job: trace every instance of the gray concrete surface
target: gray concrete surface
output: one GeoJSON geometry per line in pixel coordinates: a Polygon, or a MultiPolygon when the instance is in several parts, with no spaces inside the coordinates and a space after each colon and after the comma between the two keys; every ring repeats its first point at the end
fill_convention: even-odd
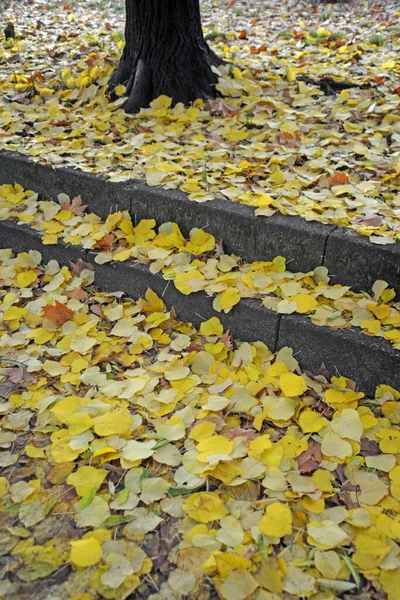
{"type": "Polygon", "coordinates": [[[82,259],[92,263],[95,270],[95,284],[102,289],[109,291],[123,291],[130,297],[135,299],[143,295],[149,287],[162,297],[168,307],[174,306],[179,317],[197,326],[212,316],[217,316],[234,337],[246,341],[262,340],[273,352],[285,346],[292,347],[303,369],[316,373],[323,363],[331,375],[340,374],[355,380],[361,390],[372,395],[377,385],[387,383],[400,390],[400,354],[384,339],[368,336],[355,329],[336,330],[326,327],[315,326],[308,317],[297,315],[279,315],[260,306],[259,302],[243,300],[227,314],[214,312],[211,299],[204,292],[185,296],[178,292],[172,282],[165,281],[161,275],[152,275],[147,266],[133,262],[113,263],[98,265],[94,262],[95,252],[62,243],[55,245],[42,245],[39,233],[26,226],[9,221],[0,221],[0,248],[11,247],[16,253],[33,249],[41,251],[44,263],[53,258],[64,264],[82,259]]]}
{"type": "Polygon", "coordinates": [[[367,238],[355,234],[352,230],[342,229],[316,222],[308,222],[298,217],[276,214],[271,217],[256,217],[252,208],[225,200],[218,199],[205,203],[196,203],[178,190],[165,190],[160,187],[149,187],[141,181],[113,182],[96,175],[62,167],[55,169],[50,165],[36,163],[22,155],[7,151],[0,151],[0,183],[19,183],[25,187],[35,190],[45,197],[54,199],[61,191],[73,197],[80,194],[90,210],[104,217],[117,210],[129,210],[136,221],[145,218],[154,218],[158,224],[168,221],[176,221],[186,236],[192,227],[202,227],[222,241],[226,252],[236,254],[246,261],[269,260],[280,254],[286,257],[290,271],[309,271],[320,265],[327,265],[334,282],[351,285],[353,289],[369,291],[375,280],[383,279],[400,291],[400,241],[393,245],[381,246],[371,244],[367,238]]]}

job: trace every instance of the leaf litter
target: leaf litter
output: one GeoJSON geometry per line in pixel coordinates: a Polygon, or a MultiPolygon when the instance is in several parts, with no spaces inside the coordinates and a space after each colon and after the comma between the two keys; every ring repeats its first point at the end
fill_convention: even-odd
{"type": "MultiPolygon", "coordinates": [[[[127,211],[110,214],[105,221],[93,213],[85,213],[80,197],[71,200],[66,194],[59,194],[59,202],[39,199],[37,194],[16,184],[0,186],[0,219],[13,219],[40,232],[44,244],[55,244],[60,241],[96,251],[95,263],[101,264],[131,260],[148,264],[152,274],[160,273],[165,280],[172,281],[178,291],[185,295],[202,291],[213,297],[214,311],[227,313],[243,299],[259,299],[264,307],[282,314],[298,313],[307,316],[315,325],[336,328],[358,327],[365,335],[382,337],[390,342],[396,349],[400,349],[400,305],[396,298],[396,291],[384,281],[378,279],[373,286],[372,293],[352,291],[350,287],[331,283],[327,267],[319,267],[308,273],[287,271],[285,257],[279,256],[270,261],[246,263],[236,256],[224,254],[222,243],[202,229],[192,228],[189,239],[185,239],[176,223],[164,223],[157,228],[155,219],[145,219],[134,225],[127,211]]],[[[45,310],[54,313],[60,326],[69,316],[68,309],[58,304],[45,310]]],[[[35,272],[30,271],[18,274],[18,281],[21,286],[29,285],[36,280],[35,272]]]]}
{"type": "MultiPolygon", "coordinates": [[[[13,256],[10,250],[0,250],[1,305],[0,360],[2,413],[0,498],[3,506],[0,596],[88,600],[95,598],[206,598],[274,600],[296,596],[331,600],[344,594],[396,600],[399,586],[399,392],[387,385],[377,387],[375,399],[367,399],[349,379],[302,373],[289,348],[273,355],[263,343],[235,343],[215,316],[197,330],[179,320],[151,290],[139,302],[95,290],[91,268],[82,263],[61,268],[54,260],[44,266],[37,251],[13,256]]],[[[351,227],[377,243],[391,242],[398,237],[397,113],[398,109],[398,40],[395,3],[374,2],[374,8],[355,1],[355,13],[330,7],[314,9],[310,3],[267,5],[263,11],[243,5],[245,14],[234,16],[238,3],[214,3],[204,22],[212,33],[212,19],[230,28],[217,48],[242,68],[222,76],[221,85],[228,94],[225,104],[171,110],[162,98],[135,120],[104,99],[104,84],[121,50],[121,12],[108,11],[109,29],[102,16],[82,4],[64,5],[65,17],[38,1],[34,4],[41,21],[21,20],[22,37],[0,50],[1,88],[0,135],[5,146],[57,164],[66,164],[120,179],[145,176],[149,183],[183,188],[198,202],[218,195],[254,206],[259,215],[278,211],[351,227]],[[377,84],[370,90],[355,88],[337,96],[324,96],[298,77],[315,74],[377,84]],[[367,33],[384,31],[386,42],[382,48],[364,40],[367,33]],[[349,39],[335,38],[335,26],[349,39]],[[102,33],[93,35],[94,21],[102,33]],[[364,24],[358,29],[354,13],[364,24]]],[[[37,200],[16,186],[2,197],[2,218],[14,217],[9,200],[22,207],[29,197],[32,213],[23,208],[21,221],[43,230],[47,244],[75,231],[75,243],[93,243],[92,231],[100,232],[98,249],[110,259],[140,259],[162,272],[187,254],[187,272],[235,275],[233,287],[259,293],[260,272],[276,284],[301,282],[300,291],[285,287],[289,303],[296,294],[308,295],[327,273],[289,274],[284,264],[256,266],[252,286],[242,285],[242,262],[233,263],[204,231],[185,241],[176,226],[132,225],[128,214],[111,215],[106,227],[100,220],[88,221],[80,202],[62,198],[62,208],[46,203],[37,211],[37,200]],[[146,247],[165,255],[148,257],[146,247]]],[[[399,313],[386,283],[379,282],[372,297],[345,292],[337,299],[324,297],[323,303],[347,323],[358,300],[367,300],[368,319],[382,322],[369,325],[369,335],[397,329],[381,320],[399,313]],[[352,299],[351,308],[330,303],[352,299]]],[[[24,15],[22,3],[11,3],[13,15],[24,15]]],[[[183,288],[192,292],[192,276],[183,288]]]]}
{"type": "Polygon", "coordinates": [[[328,381],[322,371],[315,376],[301,371],[290,347],[273,354],[263,342],[243,343],[232,339],[215,316],[197,329],[178,318],[151,289],[136,303],[120,293],[99,292],[93,284],[94,270],[81,261],[67,268],[52,260],[45,266],[38,251],[16,254],[4,248],[0,252],[0,378],[12,387],[1,392],[0,475],[2,579],[0,593],[4,598],[66,598],[75,600],[137,598],[206,598],[270,600],[293,597],[333,600],[344,593],[396,600],[400,574],[400,470],[399,391],[381,384],[371,400],[356,390],[356,383],[340,375],[328,381]]]}
{"type": "Polygon", "coordinates": [[[124,86],[116,90],[122,96],[111,104],[105,94],[108,78],[118,61],[123,45],[123,12],[113,3],[103,2],[103,10],[93,10],[97,5],[81,2],[52,5],[36,0],[34,18],[31,7],[12,1],[4,12],[3,23],[14,20],[17,38],[5,40],[0,48],[0,138],[4,148],[24,153],[37,160],[103,174],[116,181],[143,177],[149,184],[184,190],[193,201],[204,202],[216,197],[253,206],[256,215],[271,216],[275,211],[352,229],[378,244],[394,243],[399,238],[400,118],[399,6],[395,1],[354,2],[336,5],[308,2],[264,2],[260,11],[255,4],[239,2],[203,2],[203,21],[208,39],[229,64],[221,69],[219,87],[223,99],[172,108],[170,98],[160,97],[137,116],[126,115],[122,109],[124,86]],[[337,81],[349,84],[342,91],[337,81]]]}

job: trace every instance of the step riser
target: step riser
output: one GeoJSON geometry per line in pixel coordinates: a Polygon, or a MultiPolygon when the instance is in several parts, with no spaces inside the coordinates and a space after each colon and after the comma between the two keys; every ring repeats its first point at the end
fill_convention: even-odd
{"type": "Polygon", "coordinates": [[[64,265],[82,259],[93,264],[95,271],[95,284],[105,291],[123,291],[130,297],[136,299],[144,294],[148,287],[152,288],[165,302],[168,307],[174,306],[179,317],[197,326],[212,316],[217,316],[234,337],[246,341],[262,340],[273,352],[285,346],[292,347],[303,369],[316,372],[323,362],[330,375],[342,374],[356,381],[360,389],[372,396],[377,385],[386,383],[400,390],[400,354],[383,338],[365,336],[358,330],[349,329],[339,330],[314,325],[309,318],[298,315],[281,315],[259,306],[259,302],[243,300],[227,314],[215,312],[212,307],[212,299],[202,292],[185,296],[178,292],[172,282],[167,282],[159,275],[152,275],[146,265],[129,262],[98,265],[93,261],[96,253],[60,243],[55,246],[41,244],[40,234],[24,226],[20,226],[5,220],[0,225],[0,248],[12,247],[15,253],[33,249],[41,252],[44,263],[53,258],[64,265]]]}
{"type": "Polygon", "coordinates": [[[383,246],[371,244],[368,239],[358,235],[349,229],[342,229],[316,222],[307,222],[301,218],[276,214],[269,218],[255,217],[252,208],[229,201],[216,200],[202,204],[189,200],[186,195],[177,190],[165,190],[159,187],[149,187],[143,183],[134,180],[127,182],[112,182],[99,176],[72,169],[62,168],[55,169],[49,165],[39,164],[19,154],[0,150],[0,183],[19,183],[25,187],[36,191],[46,198],[54,198],[62,192],[72,196],[80,195],[89,209],[104,218],[111,212],[118,210],[128,210],[136,221],[145,218],[155,218],[158,224],[170,221],[177,222],[186,236],[193,227],[205,228],[218,239],[223,241],[225,251],[240,256],[244,261],[269,260],[281,254],[287,259],[289,270],[307,272],[321,265],[327,266],[333,282],[351,286],[355,290],[370,291],[373,284],[377,279],[383,279],[396,289],[400,291],[400,243],[383,246]]]}

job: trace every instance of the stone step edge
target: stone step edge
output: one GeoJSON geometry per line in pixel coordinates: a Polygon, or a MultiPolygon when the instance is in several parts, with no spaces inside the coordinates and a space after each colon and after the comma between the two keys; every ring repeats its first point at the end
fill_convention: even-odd
{"type": "Polygon", "coordinates": [[[136,222],[145,218],[153,218],[160,224],[169,221],[177,222],[186,236],[193,227],[204,228],[218,240],[222,240],[226,253],[239,255],[244,261],[270,260],[279,254],[286,257],[289,270],[307,272],[321,265],[328,267],[332,282],[351,286],[354,291],[370,291],[377,278],[387,281],[391,287],[400,290],[400,242],[385,246],[372,244],[368,239],[347,228],[340,228],[315,221],[306,221],[300,217],[284,215],[277,213],[270,217],[256,217],[251,207],[225,200],[216,199],[205,203],[198,203],[188,199],[187,195],[178,190],[167,190],[161,187],[150,187],[140,180],[114,182],[98,175],[71,168],[59,167],[39,163],[21,154],[9,151],[0,150],[0,183],[19,183],[26,188],[34,190],[44,197],[55,199],[59,193],[65,193],[72,197],[80,195],[91,211],[105,219],[110,212],[128,210],[136,222]]]}
{"type": "Polygon", "coordinates": [[[368,336],[353,328],[338,330],[314,325],[309,318],[297,314],[281,315],[263,307],[256,300],[242,300],[227,314],[214,312],[212,305],[213,299],[202,292],[185,296],[180,293],[171,282],[165,281],[160,274],[152,275],[147,265],[133,262],[115,262],[99,265],[94,260],[97,253],[74,246],[67,245],[61,242],[56,245],[43,245],[39,233],[24,225],[19,225],[11,221],[0,221],[0,248],[12,248],[15,253],[38,249],[45,264],[52,259],[67,265],[80,259],[92,264],[95,271],[95,283],[100,289],[111,292],[122,291],[129,297],[136,299],[144,295],[147,289],[151,288],[161,297],[170,309],[173,305],[180,319],[193,323],[197,328],[205,320],[217,315],[226,330],[237,339],[244,341],[262,341],[274,352],[285,346],[293,348],[302,368],[316,374],[323,363],[330,375],[343,375],[354,380],[362,391],[373,396],[377,385],[384,383],[400,390],[400,353],[385,339],[368,336]]]}

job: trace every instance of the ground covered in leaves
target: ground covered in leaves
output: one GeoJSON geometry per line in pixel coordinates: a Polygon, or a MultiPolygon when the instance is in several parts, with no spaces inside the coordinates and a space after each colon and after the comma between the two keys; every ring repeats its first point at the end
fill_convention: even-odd
{"type": "Polygon", "coordinates": [[[284,257],[278,256],[271,261],[244,262],[237,256],[224,254],[223,243],[202,229],[192,228],[189,239],[185,239],[176,223],[164,223],[157,229],[155,219],[143,220],[135,224],[127,211],[110,214],[105,221],[93,213],[86,213],[80,197],[71,200],[66,194],[60,194],[57,201],[40,199],[37,194],[18,185],[0,185],[0,220],[8,219],[27,225],[40,232],[44,244],[55,244],[59,241],[97,251],[95,262],[100,265],[113,261],[121,262],[131,260],[148,264],[152,274],[160,273],[167,282],[171,281],[182,294],[187,295],[202,291],[213,297],[214,311],[228,313],[244,298],[259,299],[266,308],[282,314],[298,313],[309,316],[314,324],[338,329],[357,327],[366,335],[383,337],[400,350],[400,303],[395,301],[396,291],[383,280],[376,281],[370,294],[365,292],[355,293],[350,287],[331,283],[327,267],[319,267],[308,273],[288,271],[284,257]]]}
{"type": "Polygon", "coordinates": [[[94,273],[86,262],[62,267],[54,260],[43,266],[38,251],[13,255],[10,249],[0,251],[1,300],[0,304],[1,424],[0,442],[1,554],[0,597],[79,600],[135,598],[167,599],[220,597],[224,600],[303,598],[326,600],[365,593],[372,599],[396,599],[400,583],[400,471],[399,392],[386,385],[377,387],[375,398],[366,398],[346,377],[327,378],[322,370],[316,377],[301,371],[289,347],[274,355],[262,342],[235,343],[215,316],[198,329],[178,319],[151,290],[136,303],[120,294],[100,293],[93,285],[94,273]]]}
{"type": "Polygon", "coordinates": [[[399,4],[393,0],[353,1],[343,4],[314,3],[308,0],[273,2],[230,1],[202,2],[204,30],[214,49],[229,62],[221,71],[219,89],[224,97],[206,104],[200,101],[186,110],[181,104],[171,110],[169,99],[163,96],[136,117],[128,116],[122,110],[124,86],[118,88],[119,99],[111,105],[105,94],[106,84],[123,48],[123,6],[113,2],[54,2],[2,1],[1,30],[10,18],[15,22],[17,39],[5,41],[0,45],[0,139],[3,147],[27,154],[35,159],[105,174],[113,179],[145,178],[148,184],[183,189],[194,201],[203,202],[216,196],[255,207],[256,214],[268,216],[276,211],[352,228],[376,243],[393,243],[399,238],[400,116],[399,4]],[[335,80],[351,84],[348,89],[336,89],[335,80]]]}

